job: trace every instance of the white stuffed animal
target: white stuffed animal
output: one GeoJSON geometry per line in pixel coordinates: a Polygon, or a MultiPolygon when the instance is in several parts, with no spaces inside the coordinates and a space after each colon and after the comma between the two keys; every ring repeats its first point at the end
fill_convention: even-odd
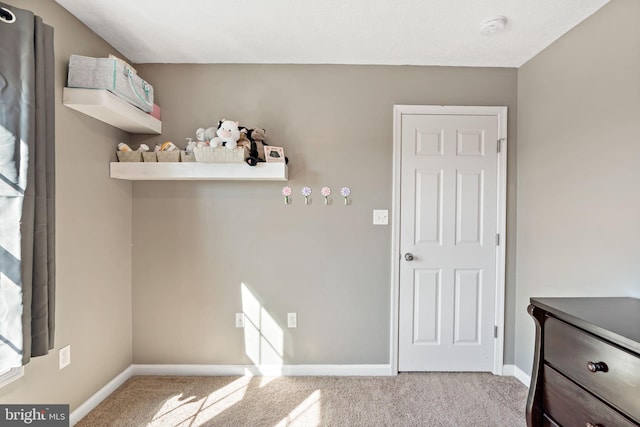
{"type": "Polygon", "coordinates": [[[240,137],[239,125],[237,121],[226,120],[224,118],[219,124],[216,134],[218,135],[212,139],[209,145],[213,147],[224,146],[230,150],[235,148],[240,137]]]}
{"type": "Polygon", "coordinates": [[[196,141],[197,139],[196,146],[201,147],[209,146],[211,140],[215,137],[217,128],[211,127],[206,129],[202,128],[198,128],[196,131],[196,141]]]}

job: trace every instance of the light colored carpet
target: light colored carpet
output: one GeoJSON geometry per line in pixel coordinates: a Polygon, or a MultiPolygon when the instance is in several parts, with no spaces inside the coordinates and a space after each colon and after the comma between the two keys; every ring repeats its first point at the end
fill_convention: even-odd
{"type": "Polygon", "coordinates": [[[137,376],[130,379],[77,424],[78,427],[177,426],[185,427],[206,426],[339,426],[457,426],[489,426],[512,427],[525,426],[525,408],[527,388],[513,377],[500,377],[487,373],[404,373],[394,377],[173,377],[137,376]]]}

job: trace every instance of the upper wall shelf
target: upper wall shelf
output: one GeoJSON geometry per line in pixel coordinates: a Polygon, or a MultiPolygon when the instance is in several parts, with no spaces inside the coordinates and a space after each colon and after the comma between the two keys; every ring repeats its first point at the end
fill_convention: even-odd
{"type": "Polygon", "coordinates": [[[63,104],[71,108],[130,133],[147,134],[161,134],[162,129],[162,125],[161,121],[103,89],[70,88],[66,87],[63,90],[63,104]]]}
{"type": "Polygon", "coordinates": [[[187,162],[111,162],[110,167],[110,178],[129,180],[234,180],[257,181],[288,181],[288,169],[285,163],[260,163],[253,167],[243,163],[209,163],[187,162]]]}

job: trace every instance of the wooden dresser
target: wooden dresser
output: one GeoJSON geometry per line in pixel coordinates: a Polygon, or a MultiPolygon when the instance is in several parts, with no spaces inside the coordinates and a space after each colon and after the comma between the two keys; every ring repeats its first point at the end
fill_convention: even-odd
{"type": "Polygon", "coordinates": [[[640,426],[640,299],[628,298],[531,298],[528,310],[536,324],[536,338],[534,362],[526,413],[528,426],[599,427],[626,426],[640,426]]]}

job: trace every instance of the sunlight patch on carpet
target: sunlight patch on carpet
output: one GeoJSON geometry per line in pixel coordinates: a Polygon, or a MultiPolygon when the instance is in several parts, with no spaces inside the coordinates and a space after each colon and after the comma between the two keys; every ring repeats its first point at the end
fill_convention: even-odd
{"type": "Polygon", "coordinates": [[[312,427],[319,426],[321,422],[321,390],[316,390],[285,417],[276,424],[276,427],[282,427],[301,426],[312,427]]]}
{"type": "Polygon", "coordinates": [[[272,376],[261,376],[263,377],[259,377],[259,383],[258,388],[261,388],[266,386],[277,378],[278,377],[272,376]]]}
{"type": "Polygon", "coordinates": [[[186,397],[182,394],[174,396],[166,400],[161,409],[157,412],[149,426],[156,426],[167,425],[166,422],[174,422],[181,419],[181,423],[194,427],[204,425],[218,415],[239,402],[244,398],[251,379],[250,377],[241,377],[231,383],[214,391],[204,398],[198,399],[194,396],[186,397]]]}

